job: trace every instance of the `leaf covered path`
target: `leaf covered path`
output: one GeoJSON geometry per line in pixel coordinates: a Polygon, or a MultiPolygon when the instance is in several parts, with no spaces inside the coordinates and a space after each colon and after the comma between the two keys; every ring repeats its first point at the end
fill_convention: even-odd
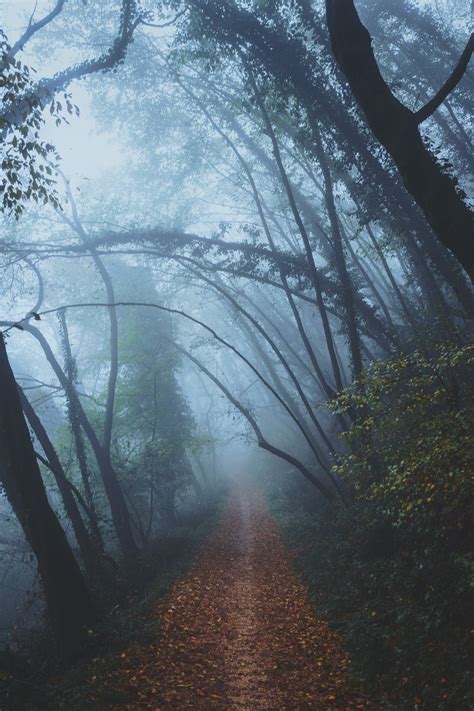
{"type": "Polygon", "coordinates": [[[348,680],[349,661],[335,634],[315,615],[304,586],[293,571],[289,551],[281,541],[276,524],[261,499],[253,492],[238,489],[233,493],[218,528],[197,560],[189,576],[177,581],[157,612],[162,620],[159,638],[147,647],[134,647],[123,654],[121,683],[131,694],[127,709],[175,709],[257,711],[263,710],[332,709],[373,709],[348,680]]]}

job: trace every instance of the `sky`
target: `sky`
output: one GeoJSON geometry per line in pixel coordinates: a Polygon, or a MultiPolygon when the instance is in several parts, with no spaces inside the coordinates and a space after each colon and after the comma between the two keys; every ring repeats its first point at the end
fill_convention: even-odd
{"type": "MultiPolygon", "coordinates": [[[[89,179],[99,178],[105,167],[109,170],[117,169],[127,161],[119,136],[113,133],[100,130],[92,114],[90,97],[86,81],[75,81],[70,88],[73,92],[73,100],[80,108],[80,117],[68,116],[69,124],[62,123],[58,128],[47,110],[45,114],[45,124],[42,134],[44,140],[52,142],[60,155],[62,170],[78,184],[85,175],[89,179]]],[[[0,0],[0,25],[6,33],[11,44],[17,40],[25,27],[36,4],[35,18],[41,18],[50,11],[54,4],[49,0],[0,0]]],[[[49,68],[48,61],[41,60],[41,76],[50,75],[59,68],[69,66],[70,60],[65,53],[52,53],[49,68]]],[[[27,62],[28,54],[25,50],[22,54],[27,62]]],[[[34,60],[31,64],[35,66],[34,60]]]]}
{"type": "MultiPolygon", "coordinates": [[[[61,168],[78,187],[83,183],[85,176],[91,181],[98,180],[106,172],[113,172],[125,168],[128,160],[126,141],[115,131],[108,131],[99,126],[93,115],[87,79],[74,82],[69,88],[72,92],[73,100],[80,108],[80,116],[67,117],[70,123],[57,127],[49,112],[45,112],[45,126],[42,132],[43,138],[55,146],[61,158],[61,168]]],[[[21,34],[34,10],[36,19],[41,18],[51,10],[55,3],[53,0],[0,0],[0,25],[4,30],[12,44],[21,34]]],[[[71,64],[71,55],[66,51],[54,51],[47,57],[41,56],[41,61],[34,54],[34,41],[22,53],[23,60],[38,68],[40,76],[47,76],[71,64]]],[[[417,0],[422,5],[431,5],[443,9],[450,6],[449,0],[417,0]]],[[[465,16],[472,0],[457,0],[456,10],[460,10],[458,17],[465,16]]],[[[77,4],[85,0],[67,0],[67,2],[77,4]]],[[[110,0],[95,0],[95,2],[110,2],[110,0]]]]}

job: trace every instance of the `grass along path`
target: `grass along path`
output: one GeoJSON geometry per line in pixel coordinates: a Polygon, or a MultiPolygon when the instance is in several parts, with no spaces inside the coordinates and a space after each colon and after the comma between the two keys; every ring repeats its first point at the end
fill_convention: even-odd
{"type": "Polygon", "coordinates": [[[245,488],[233,491],[221,521],[187,577],[178,580],[156,612],[162,621],[160,632],[155,642],[146,646],[134,645],[121,654],[117,682],[129,701],[114,708],[166,710],[175,709],[257,711],[261,710],[334,709],[365,709],[374,708],[348,680],[349,660],[336,636],[316,615],[310,603],[305,587],[292,570],[290,551],[281,541],[277,526],[259,495],[245,488]]]}

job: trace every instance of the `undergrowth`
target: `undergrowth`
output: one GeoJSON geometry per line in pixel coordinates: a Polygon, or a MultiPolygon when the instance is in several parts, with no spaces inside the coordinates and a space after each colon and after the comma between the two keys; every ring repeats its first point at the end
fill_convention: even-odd
{"type": "Polygon", "coordinates": [[[333,471],[346,484],[350,505],[322,506],[311,491],[296,485],[269,488],[269,501],[287,542],[295,552],[295,563],[308,586],[318,610],[343,637],[352,659],[353,671],[369,693],[386,697],[386,705],[394,711],[465,711],[474,708],[474,687],[471,662],[473,656],[472,609],[474,573],[472,520],[474,451],[473,444],[474,412],[472,405],[473,348],[442,347],[430,357],[418,352],[375,365],[338,397],[337,408],[357,414],[348,439],[354,444],[351,454],[341,457],[333,471]]]}

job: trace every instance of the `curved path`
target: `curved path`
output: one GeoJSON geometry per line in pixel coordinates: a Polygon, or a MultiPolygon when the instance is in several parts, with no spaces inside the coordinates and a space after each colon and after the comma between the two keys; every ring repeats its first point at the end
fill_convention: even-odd
{"type": "Polygon", "coordinates": [[[120,708],[165,710],[174,709],[256,711],[359,709],[373,708],[348,681],[349,662],[336,636],[315,614],[304,586],[293,571],[289,551],[282,542],[275,522],[261,499],[253,492],[238,489],[231,496],[226,510],[214,534],[195,563],[190,575],[177,581],[158,612],[163,622],[157,644],[128,650],[121,674],[121,681],[135,700],[120,708]]]}

